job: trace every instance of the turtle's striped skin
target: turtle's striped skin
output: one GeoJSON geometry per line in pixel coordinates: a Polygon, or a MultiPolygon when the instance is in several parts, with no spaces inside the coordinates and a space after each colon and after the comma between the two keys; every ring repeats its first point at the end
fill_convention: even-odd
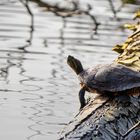
{"type": "Polygon", "coordinates": [[[84,96],[86,90],[87,91],[94,93],[105,94],[113,95],[124,94],[133,94],[140,93],[140,73],[132,70],[123,65],[117,64],[98,65],[94,67],[84,70],[82,65],[80,61],[72,56],[68,56],[67,62],[69,65],[76,73],[77,74],[81,84],[81,88],[79,92],[79,98],[81,105],[80,109],[81,107],[82,109],[85,105],[85,100],[84,96]]]}

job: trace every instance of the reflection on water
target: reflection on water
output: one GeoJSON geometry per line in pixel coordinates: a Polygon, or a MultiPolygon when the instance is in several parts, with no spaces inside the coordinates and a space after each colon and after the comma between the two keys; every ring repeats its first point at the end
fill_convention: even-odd
{"type": "Polygon", "coordinates": [[[66,63],[66,58],[68,54],[78,57],[86,67],[101,63],[109,63],[114,60],[116,54],[110,50],[116,43],[120,43],[125,40],[129,33],[129,32],[121,28],[121,25],[126,22],[131,22],[130,19],[132,19],[134,11],[139,8],[139,6],[127,4],[128,5],[124,5],[119,1],[115,1],[105,0],[101,1],[93,0],[72,2],[67,5],[67,1],[60,0],[59,1],[39,0],[33,0],[29,1],[19,0],[6,0],[1,2],[0,3],[0,72],[0,132],[0,139],[5,140],[23,140],[36,140],[57,139],[58,133],[71,118],[75,115],[78,110],[79,106],[77,94],[79,89],[78,81],[75,74],[70,70],[66,63]]]}

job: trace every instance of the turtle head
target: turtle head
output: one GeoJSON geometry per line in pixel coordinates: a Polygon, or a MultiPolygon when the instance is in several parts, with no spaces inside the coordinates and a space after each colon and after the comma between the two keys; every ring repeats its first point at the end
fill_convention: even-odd
{"type": "Polygon", "coordinates": [[[77,75],[83,71],[83,67],[80,61],[72,56],[69,55],[67,59],[67,62],[70,67],[75,71],[77,75]]]}

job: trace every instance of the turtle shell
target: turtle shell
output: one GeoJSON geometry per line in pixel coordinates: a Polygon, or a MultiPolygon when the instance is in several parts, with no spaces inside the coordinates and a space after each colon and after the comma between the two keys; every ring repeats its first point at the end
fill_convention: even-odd
{"type": "Polygon", "coordinates": [[[125,66],[118,64],[112,64],[108,65],[99,65],[93,68],[88,69],[79,74],[79,78],[82,83],[86,85],[86,87],[90,89],[90,90],[94,89],[100,91],[118,92],[140,87],[140,73],[132,70],[128,68],[125,66]]]}

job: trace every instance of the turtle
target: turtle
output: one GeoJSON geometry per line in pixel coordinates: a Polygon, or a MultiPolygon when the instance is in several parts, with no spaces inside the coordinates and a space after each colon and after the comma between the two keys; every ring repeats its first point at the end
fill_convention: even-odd
{"type": "Polygon", "coordinates": [[[78,78],[80,82],[81,88],[79,92],[80,109],[81,109],[86,105],[85,96],[85,91],[91,92],[92,93],[96,93],[101,95],[110,96],[122,95],[123,94],[127,95],[135,93],[137,94],[140,93],[140,73],[125,66],[121,64],[117,64],[113,63],[109,64],[99,65],[86,69],[84,69],[80,61],[76,58],[70,55],[67,58],[67,63],[74,71],[78,76],[78,78]]]}

